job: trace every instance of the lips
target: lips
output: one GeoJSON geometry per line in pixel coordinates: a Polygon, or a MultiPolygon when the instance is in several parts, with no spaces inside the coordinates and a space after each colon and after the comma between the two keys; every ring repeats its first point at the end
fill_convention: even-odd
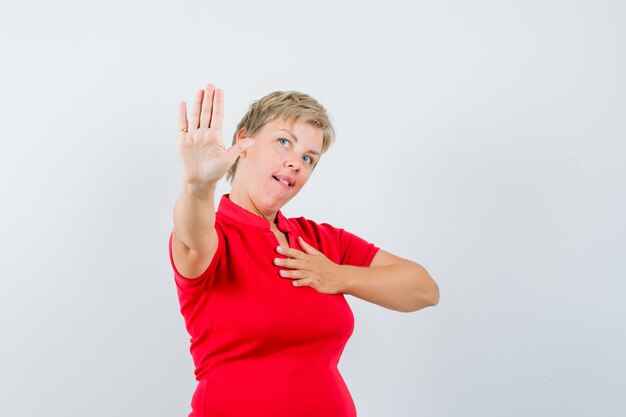
{"type": "Polygon", "coordinates": [[[290,179],[292,178],[285,176],[280,175],[272,177],[281,185],[286,188],[291,188],[289,187],[293,186],[293,179],[290,179]]]}

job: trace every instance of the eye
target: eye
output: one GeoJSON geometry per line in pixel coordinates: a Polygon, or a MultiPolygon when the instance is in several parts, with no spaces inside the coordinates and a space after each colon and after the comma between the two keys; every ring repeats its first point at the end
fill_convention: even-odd
{"type": "Polygon", "coordinates": [[[284,138],[279,138],[278,141],[281,145],[282,146],[289,146],[290,143],[289,140],[288,140],[284,138]]]}
{"type": "Polygon", "coordinates": [[[306,155],[304,157],[303,155],[303,159],[307,164],[311,164],[313,163],[313,159],[310,156],[306,155]]]}

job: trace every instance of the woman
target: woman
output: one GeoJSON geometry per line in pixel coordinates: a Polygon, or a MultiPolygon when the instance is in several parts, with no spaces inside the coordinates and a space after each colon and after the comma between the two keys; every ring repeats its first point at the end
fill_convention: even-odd
{"type": "Polygon", "coordinates": [[[174,229],[170,237],[170,258],[174,272],[181,309],[191,340],[191,348],[198,385],[192,399],[192,416],[231,417],[354,417],[356,412],[351,396],[336,366],[344,347],[353,330],[354,319],[343,294],[348,294],[393,310],[408,312],[438,304],[438,286],[420,265],[393,255],[344,230],[302,218],[285,218],[280,210],[306,183],[322,155],[333,141],[334,133],[325,109],[308,95],[296,92],[275,92],[253,103],[237,127],[231,149],[224,148],[222,139],[223,92],[210,84],[198,93],[189,119],[184,101],[179,106],[178,152],[183,174],[182,190],[174,208],[174,229]],[[214,204],[215,184],[226,174],[232,185],[231,192],[221,197],[217,213],[214,204]]]}

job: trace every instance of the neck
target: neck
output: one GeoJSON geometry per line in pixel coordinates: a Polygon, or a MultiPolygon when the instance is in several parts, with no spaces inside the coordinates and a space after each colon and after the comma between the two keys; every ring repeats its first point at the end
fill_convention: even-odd
{"type": "Polygon", "coordinates": [[[241,192],[238,188],[233,187],[229,194],[229,198],[232,202],[250,212],[260,217],[265,219],[271,223],[269,224],[274,224],[276,220],[277,212],[265,212],[258,207],[252,199],[249,194],[241,192]]]}

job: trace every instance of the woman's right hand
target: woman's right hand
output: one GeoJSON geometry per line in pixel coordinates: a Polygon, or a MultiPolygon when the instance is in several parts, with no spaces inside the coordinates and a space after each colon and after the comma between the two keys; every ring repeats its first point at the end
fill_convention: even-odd
{"type": "Polygon", "coordinates": [[[205,90],[201,90],[197,93],[189,122],[185,102],[181,102],[179,106],[179,134],[177,146],[179,158],[183,172],[183,181],[188,184],[205,185],[215,183],[224,176],[235,162],[241,153],[254,144],[254,140],[250,138],[238,140],[237,144],[228,149],[224,148],[222,134],[223,108],[224,108],[223,91],[209,84],[205,90]]]}

